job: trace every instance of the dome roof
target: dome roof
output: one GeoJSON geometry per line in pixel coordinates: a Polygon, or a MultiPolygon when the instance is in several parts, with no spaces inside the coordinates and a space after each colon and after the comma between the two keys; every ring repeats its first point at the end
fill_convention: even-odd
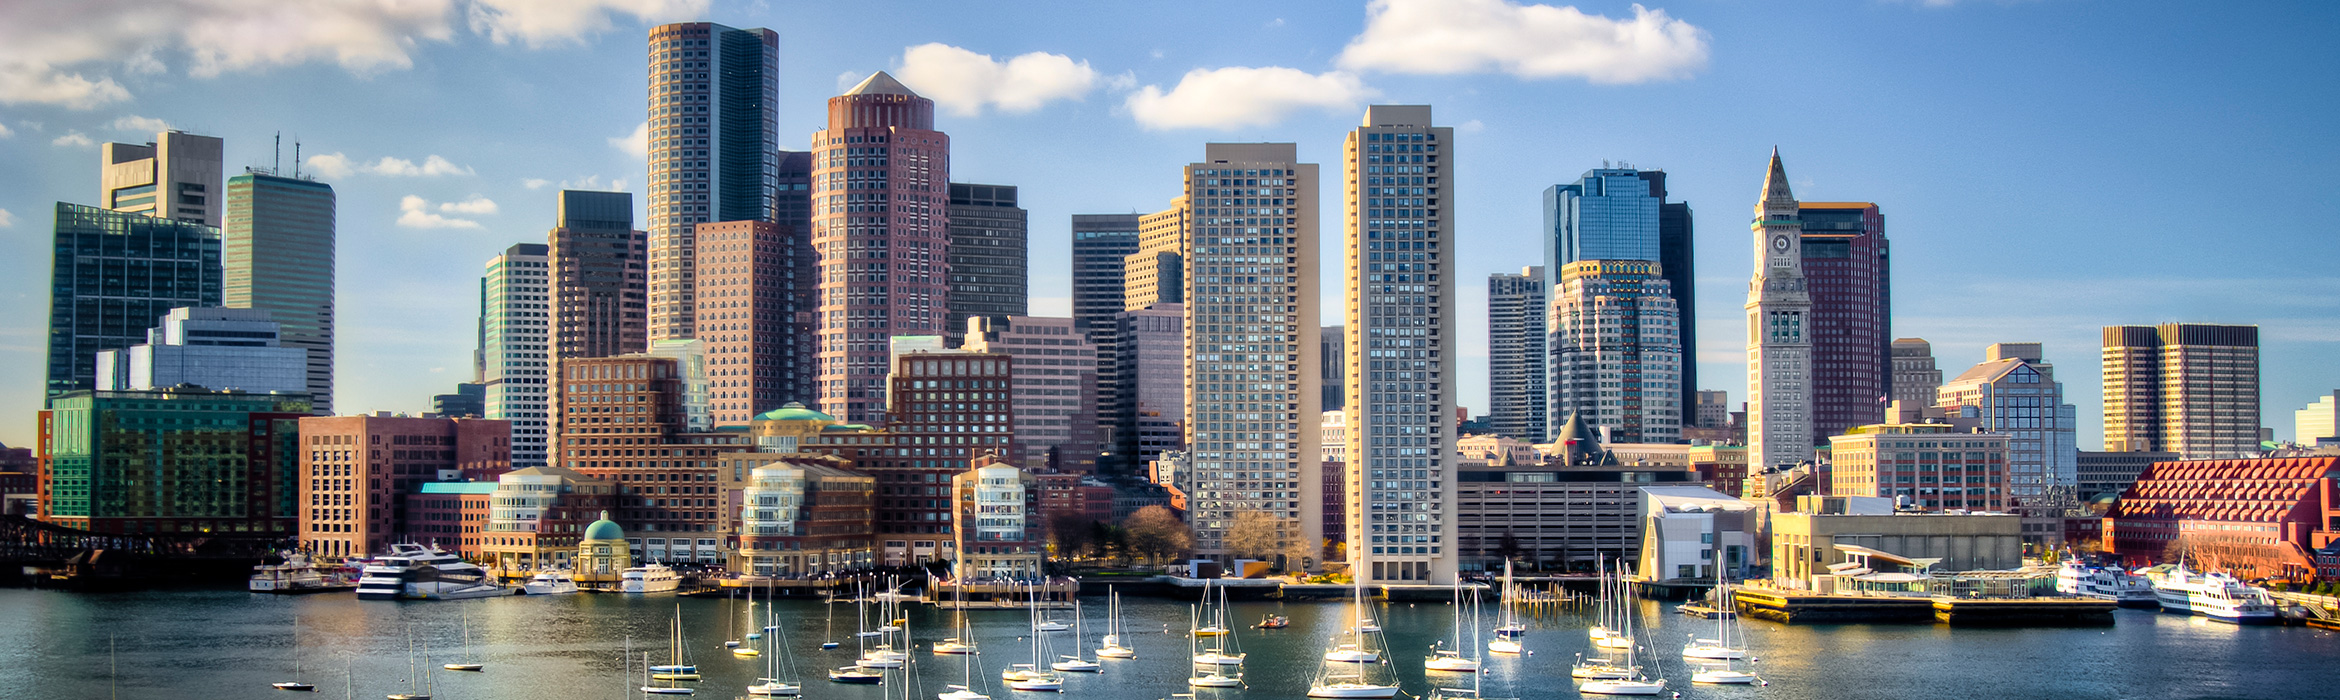
{"type": "Polygon", "coordinates": [[[808,408],[799,402],[790,402],[782,407],[755,416],[752,420],[757,421],[819,421],[832,422],[836,419],[822,412],[808,408]]]}
{"type": "Polygon", "coordinates": [[[625,538],[622,529],[617,523],[609,519],[607,511],[603,511],[599,520],[589,525],[584,534],[584,540],[621,540],[625,538]]]}

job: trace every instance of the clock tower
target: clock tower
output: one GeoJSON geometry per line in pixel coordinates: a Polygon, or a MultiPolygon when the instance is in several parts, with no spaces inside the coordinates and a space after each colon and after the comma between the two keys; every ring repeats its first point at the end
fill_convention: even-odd
{"type": "Polygon", "coordinates": [[[1814,457],[1811,369],[1811,302],[1802,268],[1800,213],[1775,147],[1752,223],[1756,264],[1745,308],[1747,313],[1749,473],[1773,467],[1791,466],[1814,457]]]}

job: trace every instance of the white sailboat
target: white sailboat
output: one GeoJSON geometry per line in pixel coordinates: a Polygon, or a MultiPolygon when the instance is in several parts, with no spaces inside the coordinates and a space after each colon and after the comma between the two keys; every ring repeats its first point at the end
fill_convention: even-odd
{"type": "Polygon", "coordinates": [[[387,695],[388,700],[431,700],[435,687],[431,684],[427,660],[420,666],[416,663],[414,638],[411,624],[408,630],[409,654],[408,693],[395,693],[387,695]]]}
{"type": "MultiPolygon", "coordinates": [[[[1031,642],[1030,650],[1032,662],[1028,664],[1019,664],[1003,673],[1003,679],[1010,690],[1041,692],[1057,692],[1062,690],[1063,678],[1048,666],[1051,656],[1048,635],[1040,628],[1044,621],[1036,596],[1030,610],[1031,642]]],[[[1031,589],[1037,597],[1037,589],[1031,589]]]]}
{"type": "Polygon", "coordinates": [[[1629,649],[1633,644],[1632,638],[1617,631],[1625,628],[1624,618],[1631,614],[1622,602],[1626,595],[1628,587],[1623,581],[1621,571],[1614,574],[1606,569],[1606,559],[1598,561],[1599,573],[1599,585],[1598,620],[1589,632],[1595,646],[1604,649],[1629,649]]]}
{"type": "Polygon", "coordinates": [[[1499,601],[1499,624],[1493,631],[1493,638],[1487,643],[1487,650],[1493,653],[1515,655],[1523,653],[1524,648],[1523,641],[1526,627],[1519,622],[1517,615],[1517,594],[1512,575],[1512,563],[1506,559],[1502,589],[1499,601]]]}
{"type": "Polygon", "coordinates": [[[1716,636],[1712,638],[1696,638],[1694,634],[1690,643],[1684,646],[1682,654],[1685,658],[1714,660],[1740,660],[1746,657],[1743,638],[1735,639],[1733,633],[1737,617],[1728,584],[1722,578],[1718,567],[1716,586],[1713,590],[1715,605],[1716,636]],[[1731,611],[1728,615],[1720,611],[1731,611]]]}
{"type": "Polygon", "coordinates": [[[1206,597],[1201,608],[1194,615],[1194,637],[1207,637],[1213,639],[1212,648],[1193,654],[1192,663],[1199,665],[1225,666],[1230,665],[1241,666],[1245,657],[1241,652],[1229,653],[1228,648],[1232,634],[1227,628],[1225,619],[1227,604],[1225,598],[1226,594],[1223,586],[1219,592],[1221,599],[1217,608],[1212,608],[1207,597],[1209,588],[1206,581],[1206,597]]]}
{"type": "MultiPolygon", "coordinates": [[[[292,655],[294,670],[293,676],[298,677],[303,675],[300,661],[298,637],[298,618],[296,614],[293,618],[292,627],[292,655]]],[[[279,690],[305,692],[312,692],[316,689],[312,684],[296,681],[283,681],[271,683],[272,688],[279,690]]]]}
{"type": "Polygon", "coordinates": [[[480,672],[484,670],[484,664],[474,659],[474,649],[468,629],[468,610],[466,609],[463,614],[464,661],[444,664],[442,668],[453,671],[480,672]]]}
{"type": "Polygon", "coordinates": [[[1462,621],[1465,603],[1461,595],[1462,591],[1459,579],[1454,586],[1453,602],[1454,608],[1453,643],[1451,648],[1444,648],[1443,643],[1433,645],[1432,654],[1425,659],[1424,667],[1426,672],[1455,672],[1474,673],[1480,670],[1481,664],[1476,655],[1478,647],[1475,637],[1479,622],[1478,613],[1478,596],[1474,595],[1470,602],[1471,623],[1468,628],[1472,631],[1474,638],[1469,640],[1464,639],[1465,626],[1462,621]],[[1474,655],[1467,658],[1460,652],[1464,649],[1471,649],[1474,655]]]}
{"type": "MultiPolygon", "coordinates": [[[[971,625],[967,622],[962,605],[958,624],[959,638],[969,644],[969,651],[959,654],[962,659],[962,683],[947,686],[947,691],[937,694],[937,700],[990,700],[989,696],[974,689],[976,676],[973,672],[973,664],[974,658],[971,625]]],[[[954,576],[960,570],[954,567],[954,576]]]]}
{"type": "Polygon", "coordinates": [[[1079,603],[1076,599],[1074,603],[1074,625],[1075,641],[1073,645],[1075,654],[1061,656],[1062,660],[1051,663],[1051,668],[1058,671],[1097,673],[1102,672],[1102,667],[1098,662],[1085,659],[1079,653],[1086,639],[1084,629],[1084,617],[1079,603]]]}
{"type": "MultiPolygon", "coordinates": [[[[960,583],[954,586],[954,607],[956,618],[952,631],[959,636],[947,638],[933,645],[932,652],[941,655],[970,655],[978,653],[978,647],[971,633],[971,626],[967,620],[963,596],[964,579],[960,579],[960,583]]],[[[953,571],[954,576],[958,576],[963,567],[954,564],[953,571]]]]}
{"type": "Polygon", "coordinates": [[[1599,678],[1588,680],[1579,687],[1580,693],[1595,695],[1652,696],[1664,693],[1666,689],[1660,674],[1645,673],[1638,654],[1639,646],[1634,630],[1630,588],[1620,581],[1616,588],[1618,606],[1621,612],[1615,619],[1615,626],[1604,639],[1621,640],[1625,656],[1621,667],[1628,672],[1624,678],[1599,678]]]}
{"type": "Polygon", "coordinates": [[[1362,593],[1362,585],[1360,580],[1353,584],[1353,617],[1357,623],[1351,627],[1348,643],[1338,643],[1324,654],[1318,675],[1306,693],[1309,698],[1392,698],[1400,690],[1393,677],[1385,681],[1368,678],[1369,672],[1381,668],[1379,651],[1373,641],[1375,632],[1368,629],[1370,622],[1362,593]]]}
{"type": "Polygon", "coordinates": [[[784,697],[801,695],[802,683],[789,650],[785,630],[777,624],[775,606],[766,605],[765,629],[774,631],[771,636],[760,638],[765,650],[766,669],[763,676],[758,678],[756,684],[749,685],[746,689],[747,695],[765,697],[784,697]],[[788,659],[784,677],[779,663],[784,656],[788,659]]]}
{"type": "MultiPolygon", "coordinates": [[[[1472,657],[1468,659],[1471,667],[1469,688],[1446,685],[1434,685],[1425,700],[1482,700],[1482,681],[1484,674],[1477,672],[1483,651],[1476,643],[1467,644],[1460,638],[1458,629],[1457,647],[1471,648],[1472,657]]],[[[1472,629],[1475,633],[1478,628],[1478,595],[1474,592],[1472,599],[1472,629]]],[[[1458,624],[1460,612],[1458,600],[1458,624]]],[[[1440,678],[1451,678],[1451,676],[1444,676],[1440,678]]]]}
{"type": "MultiPolygon", "coordinates": [[[[1189,634],[1189,639],[1192,664],[1188,684],[1193,687],[1220,688],[1234,688],[1242,686],[1242,657],[1240,653],[1228,655],[1225,647],[1231,635],[1219,635],[1210,637],[1215,647],[1205,651],[1199,647],[1203,636],[1189,634]],[[1226,667],[1232,665],[1235,669],[1231,676],[1226,671],[1226,667]]],[[[1200,607],[1190,610],[1190,629],[1200,630],[1204,624],[1200,607]]]]}
{"type": "MultiPolygon", "coordinates": [[[[896,617],[897,596],[879,596],[879,611],[881,620],[885,623],[875,628],[877,642],[875,646],[864,651],[856,665],[868,669],[902,668],[909,659],[907,637],[903,630],[906,619],[896,617]],[[896,641],[904,642],[897,646],[896,641]]],[[[890,584],[887,590],[892,591],[895,586],[890,584]]]]}
{"type": "Polygon", "coordinates": [[[1109,619],[1107,632],[1101,639],[1101,645],[1096,651],[1096,655],[1101,658],[1130,659],[1135,657],[1134,650],[1122,644],[1123,622],[1120,599],[1117,592],[1113,592],[1109,586],[1109,619]]]}
{"type": "Polygon", "coordinates": [[[1379,663],[1380,654],[1367,644],[1368,635],[1379,630],[1366,615],[1367,610],[1362,595],[1361,581],[1353,583],[1353,602],[1352,609],[1355,623],[1351,630],[1351,642],[1338,644],[1323,654],[1323,660],[1350,663],[1379,663]]]}
{"type": "Polygon", "coordinates": [[[763,635],[756,630],[756,619],[754,615],[755,603],[753,596],[754,587],[747,587],[747,601],[745,605],[747,609],[747,621],[750,631],[746,633],[741,641],[725,643],[735,657],[746,658],[753,658],[761,655],[762,651],[754,645],[747,643],[760,639],[763,635]]]}
{"type": "Polygon", "coordinates": [[[863,665],[861,661],[866,660],[871,651],[867,648],[867,639],[883,634],[868,629],[868,618],[866,601],[861,586],[856,583],[856,600],[858,629],[854,636],[857,646],[857,660],[855,664],[832,669],[826,674],[831,682],[850,684],[879,684],[884,676],[878,669],[863,665]]]}

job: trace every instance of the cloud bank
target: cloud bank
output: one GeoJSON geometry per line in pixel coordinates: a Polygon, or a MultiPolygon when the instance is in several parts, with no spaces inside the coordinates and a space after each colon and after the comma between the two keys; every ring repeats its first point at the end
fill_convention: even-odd
{"type": "Polygon", "coordinates": [[[1367,27],[1343,51],[1337,63],[1348,70],[1437,75],[1500,72],[1527,79],[1574,77],[1601,84],[1634,83],[1685,78],[1706,64],[1709,53],[1705,30],[1636,3],[1630,20],[1585,13],[1571,6],[1523,5],[1504,0],[1375,0],[1369,5],[1367,27]]]}
{"type": "Polygon", "coordinates": [[[1210,128],[1231,129],[1272,124],[1296,111],[1314,109],[1331,110],[1352,109],[1377,93],[1353,74],[1339,71],[1316,74],[1285,67],[1232,67],[1213,69],[1195,69],[1185,74],[1177,85],[1167,91],[1151,84],[1140,88],[1125,100],[1125,106],[1141,125],[1150,129],[1210,128]]]}
{"type": "Polygon", "coordinates": [[[1065,55],[1040,52],[1022,54],[1003,61],[964,48],[938,43],[930,43],[907,48],[896,74],[903,83],[956,115],[971,116],[990,108],[1012,113],[1031,112],[1054,100],[1081,99],[1097,85],[1100,75],[1085,61],[1077,61],[1065,55]]]}

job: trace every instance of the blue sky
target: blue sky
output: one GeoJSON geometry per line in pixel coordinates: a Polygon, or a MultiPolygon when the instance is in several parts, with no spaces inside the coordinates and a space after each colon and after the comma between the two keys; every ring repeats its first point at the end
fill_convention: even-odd
{"type": "MultiPolygon", "coordinates": [[[[1745,226],[1770,148],[1780,147],[1799,197],[1880,202],[1894,247],[1894,335],[1929,338],[1949,375],[1975,362],[1989,342],[2042,341],[2081,416],[2080,445],[2099,445],[2098,327],[2174,320],[2262,324],[2264,423],[2290,436],[2292,410],[2340,386],[2339,205],[2327,184],[2339,178],[2340,9],[2316,3],[1750,1],[1584,2],[1563,10],[1496,0],[1402,0],[1366,3],[737,3],[718,0],[358,0],[335,6],[240,0],[111,3],[20,0],[0,13],[0,368],[0,442],[30,445],[42,376],[52,202],[96,200],[96,142],[145,142],[159,123],[226,138],[230,170],[270,162],[270,137],[281,130],[340,193],[340,408],[415,412],[469,374],[477,278],[484,260],[514,242],[542,241],[559,187],[641,189],[645,166],[630,140],[644,116],[646,28],[661,21],[701,19],[780,32],[783,145],[801,149],[842,80],[889,68],[945,104],[937,123],[954,137],[954,180],[1019,185],[1031,218],[1034,312],[1068,313],[1068,215],[1161,209],[1206,141],[1298,141],[1303,157],[1335,169],[1340,139],[1368,103],[1426,103],[1459,131],[1455,195],[1461,239],[1464,405],[1485,407],[1484,275],[1533,261],[1541,189],[1610,160],[1669,170],[1672,192],[1697,212],[1702,378],[1744,399],[1740,309],[1752,258],[1745,226]],[[1392,30],[1426,22],[1447,31],[1420,42],[1392,30]]],[[[1326,268],[1325,304],[1338,309],[1337,267],[1326,268]]]]}

